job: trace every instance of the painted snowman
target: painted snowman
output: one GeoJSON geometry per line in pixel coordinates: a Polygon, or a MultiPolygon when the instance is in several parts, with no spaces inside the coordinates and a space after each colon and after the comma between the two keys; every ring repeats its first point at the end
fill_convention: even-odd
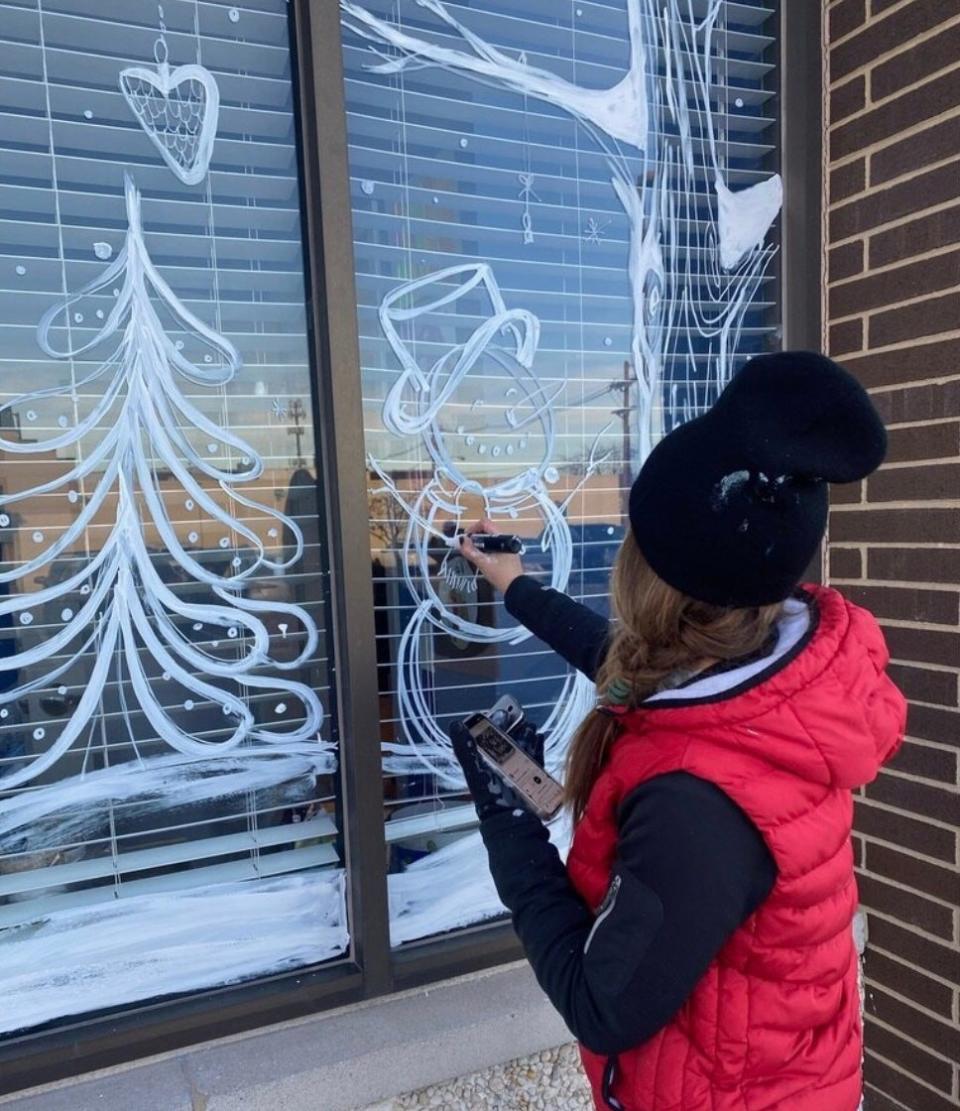
{"type": "MultiPolygon", "coordinates": [[[[386,748],[413,750],[420,762],[453,788],[462,783],[445,731],[436,723],[423,684],[423,634],[431,628],[463,643],[516,645],[532,635],[520,625],[493,627],[479,622],[468,606],[450,604],[476,589],[474,571],[449,541],[451,536],[471,525],[480,511],[506,533],[536,521],[541,551],[551,556],[549,585],[563,591],[571,569],[572,540],[562,507],[551,498],[549,486],[559,478],[552,462],[555,435],[553,406],[563,384],[541,384],[533,370],[540,329],[538,318],[525,309],[507,309],[491,268],[483,262],[445,268],[396,288],[383,300],[379,312],[382,329],[403,370],[383,404],[384,426],[397,436],[418,436],[433,464],[433,476],[412,502],[400,493],[375,461],[370,462],[409,514],[401,558],[407,587],[421,601],[402,635],[397,659],[400,718],[407,745],[386,748]],[[460,319],[449,308],[455,304],[469,322],[479,321],[464,341],[448,345],[434,358],[435,345],[413,339],[415,324],[430,316],[447,335],[460,319]],[[443,551],[438,574],[430,574],[438,548],[443,551]],[[432,350],[422,365],[417,348],[432,350]]],[[[593,702],[593,686],[585,677],[570,674],[543,727],[548,737],[547,764],[558,769],[573,731],[593,702]]]]}

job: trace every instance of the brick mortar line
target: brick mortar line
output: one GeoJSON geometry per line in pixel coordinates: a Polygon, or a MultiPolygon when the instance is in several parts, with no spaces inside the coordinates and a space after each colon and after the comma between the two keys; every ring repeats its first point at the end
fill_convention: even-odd
{"type": "MultiPolygon", "coordinates": [[[[902,140],[916,136],[927,130],[953,119],[960,113],[960,106],[955,105],[937,114],[926,117],[922,120],[881,139],[876,140],[858,149],[834,158],[827,158],[826,163],[830,170],[843,168],[860,159],[867,159],[902,140]]],[[[897,176],[882,183],[867,186],[865,191],[883,188],[890,184],[894,184],[904,179],[937,167],[956,159],[956,155],[951,158],[947,158],[897,176]]],[[[840,126],[848,122],[845,118],[835,126],[840,126]]]]}
{"type": "Polygon", "coordinates": [[[899,1100],[894,1098],[872,1083],[865,1082],[863,1094],[865,1098],[861,1106],[871,1106],[869,1099],[866,1099],[874,1092],[885,1100],[897,1111],[910,1111],[912,1110],[899,1100]]]}
{"type": "MultiPolygon", "coordinates": [[[[923,468],[954,464],[960,459],[960,453],[951,455],[933,458],[923,458],[916,460],[900,460],[885,462],[883,466],[885,471],[898,471],[906,469],[919,467],[923,468]]],[[[956,499],[952,499],[960,506],[960,496],[956,499]]],[[[878,504],[873,501],[868,504],[878,504]]],[[[947,423],[953,423],[948,419],[947,423]]]]}
{"type": "Polygon", "coordinates": [[[925,582],[893,580],[880,580],[868,577],[857,579],[840,576],[831,578],[832,582],[848,585],[907,590],[935,590],[948,593],[960,593],[960,583],[925,582]]]}
{"type": "MultiPolygon", "coordinates": [[[[891,392],[895,390],[910,389],[931,385],[950,385],[956,382],[960,382],[960,375],[951,373],[947,375],[921,379],[914,379],[906,382],[890,384],[869,388],[868,392],[872,394],[891,392]]],[[[912,349],[918,345],[915,341],[877,347],[867,349],[869,354],[883,354],[912,349]]],[[[940,334],[947,339],[960,338],[960,331],[940,334]]],[[[933,342],[938,342],[940,338],[935,338],[933,342]]]]}
{"type": "MultiPolygon", "coordinates": [[[[864,833],[854,828],[853,833],[864,840],[873,843],[898,851],[903,854],[908,855],[911,859],[916,858],[928,863],[934,864],[947,869],[956,868],[956,864],[952,865],[940,859],[907,848],[903,845],[896,842],[864,833]]],[[[887,879],[888,882],[895,882],[886,877],[880,877],[887,879]]],[[[861,867],[860,871],[867,871],[861,867]]]]}
{"type": "MultiPolygon", "coordinates": [[[[864,106],[835,121],[829,121],[826,130],[828,135],[838,129],[865,117],[874,111],[890,107],[899,98],[921,89],[925,86],[960,68],[960,62],[955,60],[884,97],[880,100],[872,100],[872,80],[865,80],[865,99],[864,106]]],[[[829,93],[842,92],[846,85],[856,82],[860,77],[866,74],[849,75],[830,87],[829,93]]],[[[908,130],[897,135],[908,136],[914,128],[922,128],[928,123],[925,119],[922,124],[911,125],[908,130]]],[[[947,114],[957,111],[955,106],[947,110],[947,114]]],[[[885,139],[876,142],[889,142],[885,139]]],[[[957,21],[949,26],[955,26],[957,21]]],[[[850,157],[844,154],[843,158],[850,157]]]]}
{"type": "MultiPolygon", "coordinates": [[[[869,796],[858,796],[866,805],[901,816],[918,820],[935,827],[956,834],[958,833],[958,826],[947,823],[940,819],[935,818],[883,802],[878,801],[869,796]]],[[[855,827],[853,832],[858,832],[855,827]]],[[[943,939],[939,940],[943,943],[943,939]]]]}
{"type": "Polygon", "coordinates": [[[952,1090],[948,1092],[941,1088],[937,1088],[927,1081],[893,1062],[879,1053],[868,1043],[865,1050],[889,1068],[915,1082],[925,1089],[934,1093],[942,1099],[952,1100],[954,1094],[952,1090]]]}
{"type": "MultiPolygon", "coordinates": [[[[845,73],[842,77],[830,82],[830,89],[843,82],[860,74],[867,75],[871,69],[936,37],[946,28],[950,28],[960,21],[960,16],[950,19],[944,19],[934,27],[919,33],[906,41],[877,54],[864,64],[845,73]]],[[[874,27],[889,19],[893,20],[893,13],[885,12],[880,16],[868,18],[860,27],[842,40],[829,43],[831,53],[834,46],[839,46],[859,32],[874,27]]],[[[827,71],[829,75],[829,58],[827,71]]]]}
{"type": "MultiPolygon", "coordinates": [[[[916,668],[941,674],[945,674],[960,679],[960,669],[951,667],[913,658],[891,657],[890,662],[895,665],[916,668]]],[[[953,706],[945,706],[946,709],[953,709],[953,706]]]]}
{"type": "Polygon", "coordinates": [[[960,420],[960,410],[956,416],[935,417],[924,420],[911,421],[885,422],[886,426],[888,430],[906,430],[914,428],[926,428],[946,424],[953,424],[960,420]]]}
{"type": "MultiPolygon", "coordinates": [[[[905,307],[909,307],[927,302],[934,298],[944,297],[960,292],[960,282],[927,293],[901,297],[897,300],[874,306],[860,309],[855,312],[842,315],[838,314],[830,317],[830,324],[841,323],[863,317],[867,322],[876,315],[905,307]]],[[[861,278],[873,276],[874,271],[867,271],[861,278]]]]}
{"type": "MultiPolygon", "coordinates": [[[[888,766],[883,768],[883,773],[888,776],[904,782],[929,784],[923,777],[910,773],[896,770],[888,766]]],[[[960,789],[956,785],[950,784],[937,783],[936,786],[947,793],[952,795],[956,795],[960,801],[960,789]]],[[[960,833],[960,821],[948,825],[960,833]]]]}
{"type": "Polygon", "coordinates": [[[870,548],[883,549],[902,549],[951,552],[960,549],[960,545],[956,543],[936,542],[877,541],[869,540],[837,540],[831,542],[834,546],[846,548],[854,548],[863,551],[870,548]]]}
{"type": "MultiPolygon", "coordinates": [[[[830,290],[844,287],[873,276],[892,273],[912,265],[934,260],[952,253],[960,253],[960,242],[953,242],[936,247],[924,252],[903,257],[892,262],[877,266],[867,265],[860,273],[837,279],[829,280],[828,285],[830,290]]],[[[870,235],[862,233],[855,238],[847,241],[847,245],[861,239],[866,250],[863,257],[868,260],[870,235]]],[[[948,293],[951,286],[944,291],[948,293]]],[[[942,291],[935,291],[935,295],[942,291]]]]}
{"type": "Polygon", "coordinates": [[[900,628],[921,631],[956,633],[960,632],[960,626],[954,623],[928,622],[889,618],[877,618],[878,622],[885,628],[900,628]]]}
{"type": "MultiPolygon", "coordinates": [[[[918,1048],[922,1049],[951,1065],[956,1065],[955,1061],[938,1050],[912,1037],[903,1030],[893,1027],[879,1019],[868,1011],[868,1017],[873,1022],[918,1048]]],[[[881,990],[886,991],[886,986],[878,981],[874,981],[881,990]]],[[[953,1023],[948,1023],[948,1029],[953,1028],[953,1023]]],[[[870,978],[868,973],[864,978],[869,982],[870,978]]],[[[877,952],[887,952],[878,949],[877,952]]],[[[869,949],[866,956],[869,958],[869,949]]]]}
{"type": "MultiPolygon", "coordinates": [[[[939,214],[958,204],[959,197],[954,197],[944,202],[924,208],[919,208],[894,219],[860,231],[848,236],[843,236],[831,239],[828,227],[826,246],[830,248],[846,245],[857,240],[894,230],[919,218],[939,214]]],[[[869,199],[867,192],[851,199],[869,199]]],[[[958,162],[958,174],[960,174],[960,158],[958,162]]]]}
{"type": "MultiPolygon", "coordinates": [[[[935,942],[951,950],[960,951],[956,941],[949,941],[938,935],[931,934],[921,928],[910,925],[895,915],[873,908],[868,904],[860,904],[867,911],[868,916],[872,915],[904,928],[908,928],[912,932],[918,934],[922,939],[935,942]]],[[[912,1003],[895,992],[889,992],[903,1001],[922,1010],[933,1017],[939,1017],[940,1021],[944,1021],[943,1016],[939,1016],[918,1004],[912,1003]]]]}
{"type": "Polygon", "coordinates": [[[887,510],[922,509],[960,509],[960,499],[898,499],[900,500],[864,501],[857,503],[837,503],[830,508],[835,512],[845,512],[887,510]]]}

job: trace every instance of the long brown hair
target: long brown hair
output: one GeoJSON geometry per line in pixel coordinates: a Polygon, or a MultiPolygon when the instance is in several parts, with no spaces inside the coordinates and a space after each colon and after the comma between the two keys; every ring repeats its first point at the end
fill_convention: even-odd
{"type": "Polygon", "coordinates": [[[752,608],[730,608],[697,601],[666,584],[649,566],[629,531],[616,558],[611,584],[611,603],[617,622],[607,653],[597,677],[598,707],[587,716],[572,741],[567,760],[565,793],[575,821],[582,817],[591,789],[621,728],[616,717],[604,711],[604,700],[617,701],[633,708],[659,688],[666,678],[677,673],[694,673],[716,662],[735,660],[761,649],[782,611],[782,603],[752,608]]]}

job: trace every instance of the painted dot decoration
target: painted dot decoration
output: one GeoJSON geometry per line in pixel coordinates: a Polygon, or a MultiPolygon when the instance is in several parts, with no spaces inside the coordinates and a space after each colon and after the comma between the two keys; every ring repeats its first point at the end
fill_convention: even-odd
{"type": "Polygon", "coordinates": [[[67,686],[61,686],[57,688],[57,694],[61,696],[61,697],[67,694],[67,686]]]}
{"type": "Polygon", "coordinates": [[[94,242],[93,248],[95,256],[99,259],[104,261],[109,259],[113,252],[113,248],[109,243],[102,241],[94,242]]]}
{"type": "Polygon", "coordinates": [[[0,514],[0,527],[7,527],[10,523],[10,519],[8,515],[4,513],[5,514],[0,514]]]}
{"type": "Polygon", "coordinates": [[[744,101],[742,97],[737,97],[735,100],[735,106],[738,108],[744,108],[744,101]]]}
{"type": "Polygon", "coordinates": [[[60,428],[66,428],[69,423],[67,417],[62,414],[58,419],[58,424],[60,428]]]}
{"type": "Polygon", "coordinates": [[[611,347],[613,342],[611,337],[608,336],[603,338],[603,343],[605,347],[611,347]]]}
{"type": "Polygon", "coordinates": [[[228,14],[228,18],[231,23],[238,23],[240,19],[240,13],[238,9],[234,7],[229,10],[228,14]]]}
{"type": "Polygon", "coordinates": [[[0,718],[4,719],[9,716],[9,711],[5,708],[0,709],[0,718]]]}
{"type": "Polygon", "coordinates": [[[462,149],[466,149],[469,144],[467,138],[461,138],[459,141],[459,145],[462,149]]]}
{"type": "Polygon", "coordinates": [[[229,705],[224,704],[222,707],[222,711],[224,715],[230,715],[232,711],[229,705]]]}
{"type": "Polygon", "coordinates": [[[44,533],[38,530],[32,534],[32,538],[35,543],[42,543],[44,539],[44,533]]]}
{"type": "Polygon", "coordinates": [[[187,699],[183,705],[185,710],[190,711],[194,709],[195,704],[193,700],[187,699]]]}
{"type": "Polygon", "coordinates": [[[177,340],[175,343],[176,350],[183,350],[184,346],[184,342],[181,340],[177,340]]]}
{"type": "Polygon", "coordinates": [[[28,410],[26,414],[27,420],[32,422],[37,420],[37,413],[33,410],[28,410]]]}
{"type": "Polygon", "coordinates": [[[475,436],[471,435],[467,436],[465,441],[468,446],[472,446],[475,442],[475,436]]]}
{"type": "Polygon", "coordinates": [[[226,549],[229,545],[229,540],[226,536],[219,539],[219,545],[221,549],[226,549]]]}
{"type": "Polygon", "coordinates": [[[281,714],[287,710],[287,706],[285,702],[281,702],[276,705],[275,710],[276,713],[281,714]]]}
{"type": "Polygon", "coordinates": [[[238,629],[235,627],[230,627],[228,630],[228,636],[231,638],[236,638],[238,635],[238,629]]]}
{"type": "Polygon", "coordinates": [[[494,446],[491,452],[492,456],[497,457],[501,454],[501,448],[498,446],[494,446]]]}
{"type": "Polygon", "coordinates": [[[162,673],[162,677],[163,681],[170,681],[171,675],[170,677],[170,673],[166,671],[162,673]]]}
{"type": "Polygon", "coordinates": [[[95,314],[97,319],[103,320],[105,315],[102,309],[98,309],[95,314]]]}
{"type": "Polygon", "coordinates": [[[437,206],[440,202],[440,200],[438,196],[434,195],[432,198],[432,203],[437,206]]]}
{"type": "Polygon", "coordinates": [[[194,501],[191,499],[187,499],[184,504],[186,509],[191,512],[194,508],[194,501]]]}
{"type": "Polygon", "coordinates": [[[218,451],[218,445],[214,443],[208,443],[207,448],[209,454],[216,454],[218,451]]]}
{"type": "Polygon", "coordinates": [[[278,535],[278,531],[275,527],[268,530],[268,536],[271,538],[276,538],[278,535]]]}
{"type": "Polygon", "coordinates": [[[545,470],[544,475],[545,481],[552,484],[559,481],[559,473],[556,467],[550,466],[545,470]]]}
{"type": "Polygon", "coordinates": [[[199,539],[198,532],[193,531],[188,534],[188,541],[192,543],[196,543],[199,539]]]}
{"type": "Polygon", "coordinates": [[[87,595],[91,592],[91,588],[89,584],[84,584],[80,589],[80,593],[83,595],[87,595]]]}
{"type": "Polygon", "coordinates": [[[16,274],[23,277],[26,273],[26,267],[22,265],[16,265],[15,270],[16,274]]]}
{"type": "Polygon", "coordinates": [[[112,294],[114,298],[119,298],[120,294],[120,290],[119,288],[115,288],[112,290],[112,294]]]}
{"type": "Polygon", "coordinates": [[[192,627],[194,631],[201,631],[203,627],[201,623],[194,623],[192,627]]]}
{"type": "Polygon", "coordinates": [[[464,435],[465,431],[465,426],[461,425],[459,425],[456,430],[458,435],[464,435]]]}
{"type": "Polygon", "coordinates": [[[232,566],[238,570],[241,566],[242,562],[239,557],[235,557],[232,561],[232,566]]]}
{"type": "Polygon", "coordinates": [[[67,492],[67,498],[68,502],[72,503],[76,503],[79,499],[78,491],[72,489],[67,492]]]}
{"type": "Polygon", "coordinates": [[[507,455],[511,457],[514,453],[514,444],[508,444],[505,449],[507,455]]]}
{"type": "Polygon", "coordinates": [[[68,621],[74,616],[72,608],[64,608],[61,612],[61,619],[64,621],[68,621]]]}
{"type": "Polygon", "coordinates": [[[88,108],[84,110],[83,115],[85,119],[90,120],[92,119],[94,114],[92,110],[88,108]]]}
{"type": "Polygon", "coordinates": [[[42,727],[37,727],[33,732],[33,738],[38,741],[44,739],[45,735],[45,729],[42,727]]]}
{"type": "Polygon", "coordinates": [[[33,615],[28,612],[23,612],[20,616],[20,620],[21,624],[26,625],[30,625],[33,621],[33,615]]]}
{"type": "Polygon", "coordinates": [[[481,443],[478,447],[477,451],[479,455],[484,455],[487,451],[487,446],[481,443]]]}
{"type": "Polygon", "coordinates": [[[375,184],[372,180],[366,179],[361,182],[361,190],[364,194],[369,196],[373,194],[375,189],[375,184]]]}

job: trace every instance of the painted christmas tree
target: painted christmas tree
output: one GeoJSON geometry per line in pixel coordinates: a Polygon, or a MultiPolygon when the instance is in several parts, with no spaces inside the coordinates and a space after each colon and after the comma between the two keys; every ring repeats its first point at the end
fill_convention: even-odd
{"type": "Polygon", "coordinates": [[[0,658],[0,668],[15,678],[0,694],[0,716],[9,717],[8,706],[32,692],[56,690],[69,710],[55,723],[34,728],[32,754],[0,771],[0,788],[8,789],[33,780],[82,743],[109,701],[135,750],[145,732],[186,756],[218,755],[245,743],[315,750],[324,712],[316,695],[306,684],[269,673],[304,668],[314,655],[319,635],[309,612],[262,587],[264,575],[279,575],[301,559],[303,536],[294,521],[241,492],[265,471],[252,446],[203,414],[183,391],[190,386],[218,390],[235,377],[242,363],[232,344],[189,311],[158,272],[143,240],[140,194],[128,176],[125,181],[127,228],[124,246],[96,280],[49,309],[38,327],[39,344],[51,358],[69,361],[70,380],[61,386],[24,393],[0,407],[0,450],[33,465],[26,485],[0,494],[0,527],[9,528],[18,503],[30,498],[30,511],[66,498],[73,520],[51,532],[20,525],[19,535],[28,555],[0,569],[5,596],[0,603],[0,620],[22,630],[16,652],[0,658]],[[61,432],[35,442],[22,437],[40,409],[61,432]],[[23,634],[36,617],[46,631],[34,644],[23,634]]]}

